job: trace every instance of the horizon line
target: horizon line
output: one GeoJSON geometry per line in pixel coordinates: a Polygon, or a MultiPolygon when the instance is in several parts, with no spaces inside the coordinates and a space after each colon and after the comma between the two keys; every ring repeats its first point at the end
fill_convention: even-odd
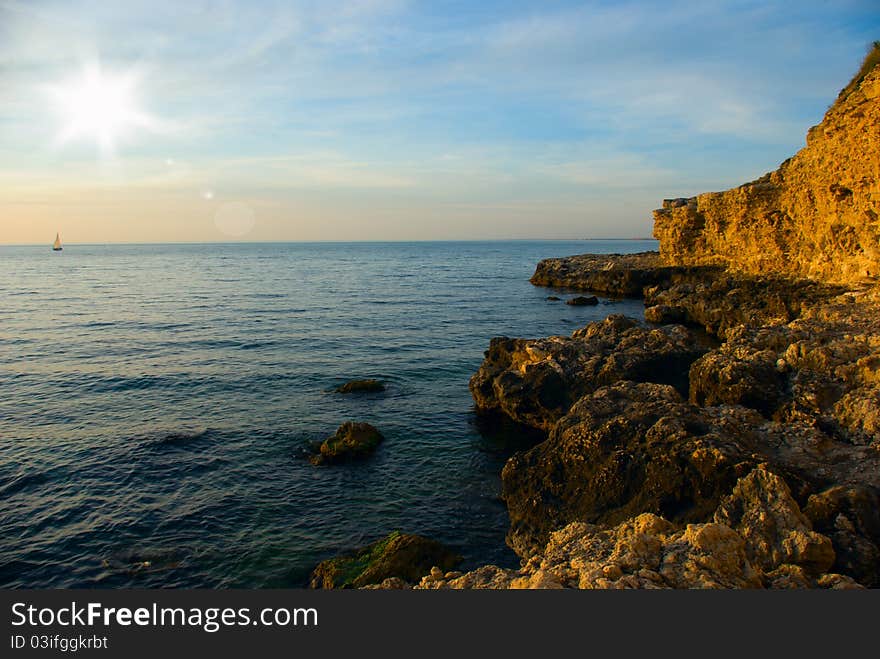
{"type": "MultiPolygon", "coordinates": [[[[456,239],[390,239],[342,240],[338,239],[312,240],[218,241],[159,241],[141,242],[137,241],[87,242],[65,242],[64,246],[156,245],[216,245],[303,244],[336,243],[340,244],[363,243],[437,243],[484,242],[552,242],[607,241],[639,241],[658,240],[652,237],[620,237],[592,238],[574,237],[572,238],[478,238],[456,239]]],[[[51,247],[51,243],[0,243],[0,247],[38,247],[47,246],[51,247]]]]}

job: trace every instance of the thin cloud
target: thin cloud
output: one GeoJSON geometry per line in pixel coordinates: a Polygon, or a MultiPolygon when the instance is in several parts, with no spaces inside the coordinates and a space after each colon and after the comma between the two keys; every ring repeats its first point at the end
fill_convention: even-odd
{"type": "Polygon", "coordinates": [[[650,212],[662,196],[734,185],[767,170],[799,148],[807,127],[816,122],[858,63],[864,44],[880,30],[874,2],[849,0],[790,4],[733,0],[695,5],[689,2],[568,2],[527,6],[506,4],[440,5],[384,0],[340,2],[225,1],[181,3],[140,0],[110,3],[87,1],[0,2],[0,172],[0,203],[59,194],[86,205],[93,190],[136,194],[148,208],[150,197],[197,199],[204,189],[292,203],[307,197],[328,228],[352,213],[380,213],[367,205],[409,204],[386,217],[400,219],[400,231],[418,232],[421,214],[432,219],[431,236],[443,226],[442,213],[457,207],[455,231],[468,231],[463,208],[487,207],[498,231],[504,229],[504,208],[517,209],[519,230],[526,231],[527,210],[543,202],[549,209],[533,233],[582,234],[580,222],[630,212],[629,226],[640,235],[649,232],[650,212]],[[142,110],[161,121],[162,131],[133,133],[120,147],[114,170],[98,167],[93,150],[81,145],[50,149],[60,123],[36,89],[71,76],[91,56],[117,71],[137,67],[142,110]]]}

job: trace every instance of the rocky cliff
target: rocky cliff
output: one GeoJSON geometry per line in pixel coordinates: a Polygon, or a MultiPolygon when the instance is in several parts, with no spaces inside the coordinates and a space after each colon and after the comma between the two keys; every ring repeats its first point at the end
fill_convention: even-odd
{"type": "Polygon", "coordinates": [[[502,471],[502,494],[511,518],[507,541],[523,560],[519,571],[486,566],[462,575],[437,569],[416,583],[389,582],[385,587],[452,588],[880,588],[880,169],[880,45],[830,109],[821,125],[810,130],[805,148],[773,173],[733,190],[666,202],[654,217],[661,254],[586,255],[540,262],[531,283],[645,298],[645,323],[615,315],[577,330],[571,336],[536,339],[494,338],[470,386],[478,410],[497,411],[546,434],[544,441],[510,459],[502,471]]]}
{"type": "Polygon", "coordinates": [[[644,297],[649,328],[615,316],[562,337],[535,340],[495,339],[471,385],[477,407],[496,410],[547,432],[547,440],[512,458],[502,471],[503,493],[512,520],[507,541],[525,561],[518,572],[488,567],[451,579],[425,578],[422,588],[600,587],[880,587],[880,185],[880,50],[878,46],[820,123],[809,131],[806,148],[761,179],[728,191],[668,201],[654,215],[660,254],[586,255],[541,261],[532,279],[533,284],[644,297]],[[720,345],[704,346],[677,322],[700,327],[720,340],[720,345]]]}
{"type": "Polygon", "coordinates": [[[874,66],[880,47],[876,46],[860,72],[829,109],[821,123],[808,131],[805,147],[776,170],[756,180],[725,192],[701,194],[694,198],[665,200],[662,208],[654,212],[654,235],[660,242],[661,259],[667,265],[721,265],[744,272],[763,275],[771,273],[845,283],[880,278],[880,84],[880,67],[874,66]]]}

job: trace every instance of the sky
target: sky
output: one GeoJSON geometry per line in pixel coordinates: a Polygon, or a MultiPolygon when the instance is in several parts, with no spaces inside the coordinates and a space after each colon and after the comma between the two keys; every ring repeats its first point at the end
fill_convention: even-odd
{"type": "Polygon", "coordinates": [[[875,1],[574,2],[353,0],[288,2],[215,0],[0,1],[0,244],[49,243],[59,231],[66,243],[262,240],[392,240],[650,237],[653,210],[665,199],[733,187],[770,171],[804,145],[804,137],[856,71],[869,43],[880,38],[880,8],[875,1]]]}

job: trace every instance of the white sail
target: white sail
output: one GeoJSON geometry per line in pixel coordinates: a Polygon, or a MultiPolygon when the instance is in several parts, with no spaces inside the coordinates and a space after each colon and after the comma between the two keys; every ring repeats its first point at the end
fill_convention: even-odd
{"type": "Polygon", "coordinates": [[[62,246],[59,233],[56,233],[56,238],[53,245],[53,250],[61,250],[62,246]]]}

